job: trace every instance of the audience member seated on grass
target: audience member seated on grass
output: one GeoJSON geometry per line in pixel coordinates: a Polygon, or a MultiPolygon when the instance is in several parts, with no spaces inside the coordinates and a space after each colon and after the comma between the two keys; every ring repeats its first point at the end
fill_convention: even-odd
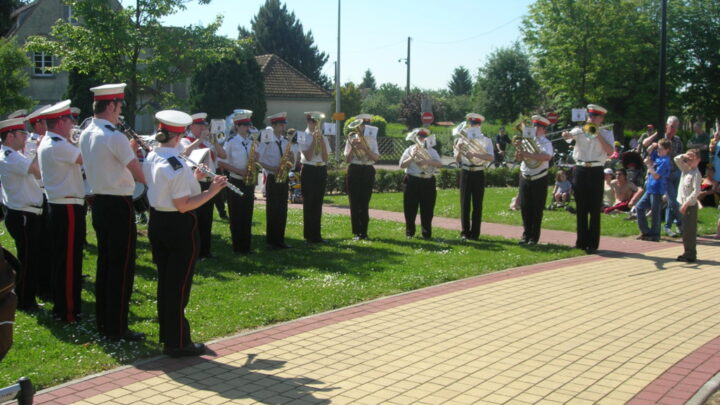
{"type": "Polygon", "coordinates": [[[612,188],[611,183],[614,179],[614,174],[613,170],[609,168],[604,168],[604,182],[603,201],[602,206],[603,210],[608,207],[612,206],[615,200],[615,196],[612,188]]]}
{"type": "Polygon", "coordinates": [[[563,170],[559,170],[556,175],[556,179],[555,186],[553,192],[553,201],[556,206],[561,206],[566,205],[569,201],[572,190],[572,183],[567,179],[567,175],[563,170]]]}
{"type": "Polygon", "coordinates": [[[627,180],[627,171],[624,169],[618,169],[615,171],[616,179],[611,181],[610,186],[614,194],[614,204],[611,205],[603,209],[603,213],[610,214],[629,211],[631,207],[630,203],[633,198],[638,192],[639,188],[633,183],[627,180]]]}
{"type": "Polygon", "coordinates": [[[706,172],[701,184],[701,192],[698,196],[698,200],[702,207],[717,207],[720,188],[718,181],[714,180],[715,171],[713,165],[708,165],[706,168],[706,172]]]}

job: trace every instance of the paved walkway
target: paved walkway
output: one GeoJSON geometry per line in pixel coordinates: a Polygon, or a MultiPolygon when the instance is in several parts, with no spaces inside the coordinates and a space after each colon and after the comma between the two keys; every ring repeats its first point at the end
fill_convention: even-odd
{"type": "MultiPolygon", "coordinates": [[[[683,404],[720,369],[720,268],[720,245],[706,240],[699,246],[700,263],[690,264],[673,261],[683,247],[675,243],[653,243],[617,238],[602,238],[600,254],[517,268],[384,298],[210,343],[213,354],[197,358],[177,360],[161,357],[55,388],[36,396],[36,403],[125,404],[215,404],[234,403],[299,404],[354,403],[429,404],[452,403],[523,404],[528,403],[683,404]]],[[[574,244],[574,233],[543,231],[542,241],[574,244]]],[[[517,227],[483,224],[483,234],[520,235],[517,227]]],[[[434,226],[456,228],[458,220],[437,218],[434,226]]],[[[373,212],[372,218],[397,219],[397,213],[373,212]]],[[[343,208],[325,208],[328,213],[343,213],[343,208]]]]}

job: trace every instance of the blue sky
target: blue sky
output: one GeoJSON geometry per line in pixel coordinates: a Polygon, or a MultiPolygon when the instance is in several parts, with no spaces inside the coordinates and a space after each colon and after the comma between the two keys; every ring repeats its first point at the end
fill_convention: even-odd
{"type": "MultiPolygon", "coordinates": [[[[508,46],[521,39],[520,26],[531,0],[510,0],[500,1],[474,0],[413,1],[407,0],[344,0],[341,4],[342,15],[341,40],[341,82],[353,81],[358,84],[367,68],[372,71],[378,84],[389,82],[405,88],[406,76],[406,64],[397,60],[406,57],[408,35],[411,39],[411,85],[426,89],[446,88],[454,69],[464,65],[474,75],[494,50],[508,46]]],[[[195,1],[188,3],[187,10],[164,19],[166,24],[180,26],[209,24],[219,14],[225,18],[219,34],[236,38],[238,24],[249,28],[251,20],[265,0],[214,0],[208,5],[198,5],[195,1]]],[[[337,59],[337,0],[285,0],[288,10],[294,12],[306,31],[311,30],[318,48],[330,56],[323,72],[334,79],[334,63],[337,59]]]]}

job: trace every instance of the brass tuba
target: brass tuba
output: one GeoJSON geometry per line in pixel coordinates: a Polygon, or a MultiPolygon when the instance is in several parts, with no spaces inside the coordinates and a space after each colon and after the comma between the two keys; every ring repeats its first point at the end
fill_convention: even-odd
{"type": "Polygon", "coordinates": [[[457,137],[462,142],[458,142],[458,147],[460,150],[473,165],[484,166],[488,166],[491,162],[481,159],[473,158],[469,158],[468,154],[472,153],[477,154],[487,154],[487,152],[483,145],[482,145],[474,139],[469,138],[465,129],[468,123],[464,121],[452,129],[452,135],[457,137]]]}
{"type": "Polygon", "coordinates": [[[314,155],[319,156],[322,152],[322,147],[321,143],[324,143],[324,139],[322,133],[322,122],[325,118],[325,114],[319,113],[314,113],[309,117],[316,121],[315,131],[311,135],[315,138],[315,142],[314,155]]]}
{"type": "MultiPolygon", "coordinates": [[[[518,135],[513,138],[512,142],[516,149],[516,151],[520,151],[531,154],[536,154],[543,153],[535,138],[531,138],[525,137],[521,135],[518,135]]],[[[543,162],[533,159],[524,159],[526,166],[530,169],[535,169],[539,167],[543,162]]],[[[518,160],[516,156],[516,160],[518,160]]]]}
{"type": "MultiPolygon", "coordinates": [[[[359,127],[365,122],[361,119],[356,119],[348,124],[348,128],[351,132],[347,135],[349,140],[354,137],[360,140],[365,148],[369,148],[367,141],[359,127]]],[[[364,162],[368,161],[367,160],[367,155],[365,150],[356,147],[351,143],[352,148],[356,158],[364,162]]]]}

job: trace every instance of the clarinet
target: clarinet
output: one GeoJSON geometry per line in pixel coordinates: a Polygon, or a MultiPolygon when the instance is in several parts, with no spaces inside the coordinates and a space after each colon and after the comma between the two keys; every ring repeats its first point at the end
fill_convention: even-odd
{"type": "MultiPolygon", "coordinates": [[[[177,156],[184,160],[190,165],[195,167],[205,174],[209,176],[214,177],[218,175],[205,167],[200,165],[193,161],[189,158],[181,154],[177,155],[177,156]]],[[[227,188],[234,192],[240,196],[243,196],[244,194],[239,188],[229,182],[226,183],[227,188]]]]}

